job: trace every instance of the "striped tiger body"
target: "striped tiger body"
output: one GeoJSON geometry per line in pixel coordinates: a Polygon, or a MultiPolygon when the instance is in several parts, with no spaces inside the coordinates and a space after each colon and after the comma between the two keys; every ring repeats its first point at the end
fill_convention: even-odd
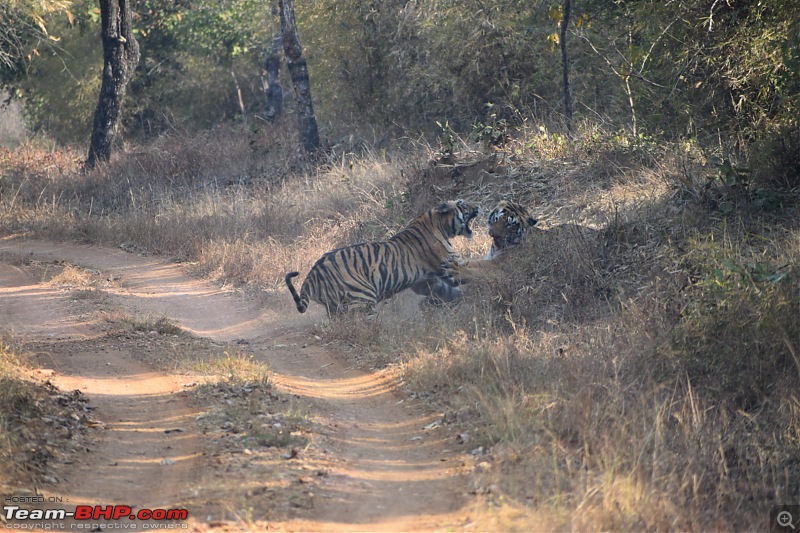
{"type": "Polygon", "coordinates": [[[291,272],[286,275],[285,281],[300,313],[306,312],[311,299],[326,307],[329,315],[341,313],[354,308],[368,309],[410,287],[415,293],[446,300],[460,297],[460,290],[447,284],[442,275],[441,265],[457,255],[449,239],[455,236],[473,236],[469,224],[478,214],[478,207],[460,199],[442,203],[415,219],[403,230],[385,241],[347,246],[326,253],[312,266],[298,293],[291,281],[299,272],[291,272]]]}

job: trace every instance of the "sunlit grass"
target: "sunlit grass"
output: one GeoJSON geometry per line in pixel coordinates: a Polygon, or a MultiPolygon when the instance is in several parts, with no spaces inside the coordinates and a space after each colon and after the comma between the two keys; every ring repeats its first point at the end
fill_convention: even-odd
{"type": "MultiPolygon", "coordinates": [[[[77,173],[69,156],[48,154],[7,162],[0,200],[0,220],[5,232],[80,239],[179,258],[210,278],[268,291],[285,291],[283,276],[294,269],[304,274],[323,253],[342,245],[387,237],[437,200],[461,197],[477,200],[487,209],[502,197],[526,204],[543,228],[497,263],[495,275],[463,287],[467,297],[458,306],[424,310],[415,296],[401,295],[384,305],[372,323],[350,315],[322,322],[311,333],[338,345],[363,368],[395,367],[409,390],[445,411],[491,467],[475,470],[469,486],[494,505],[504,529],[642,530],[760,529],[765,502],[798,499],[800,414],[796,380],[800,373],[800,295],[797,290],[800,238],[796,218],[785,212],[719,211],[720,198],[697,145],[665,146],[644,138],[636,142],[585,124],[572,142],[533,124],[507,143],[505,154],[469,152],[470,164],[428,165],[434,152],[334,154],[316,167],[287,154],[265,156],[251,148],[247,136],[170,138],[86,176],[77,173]],[[472,165],[486,156],[492,164],[472,165]]],[[[269,369],[240,347],[228,347],[213,355],[183,343],[170,356],[179,370],[205,376],[199,392],[229,400],[229,409],[209,418],[216,429],[227,419],[251,446],[292,446],[308,415],[301,406],[283,405],[279,419],[269,369]]],[[[158,318],[129,321],[132,330],[181,335],[170,322],[158,318]]],[[[480,258],[491,243],[479,226],[474,241],[457,240],[460,254],[480,258]]],[[[65,270],[54,283],[78,281],[86,272],[65,270]]]]}

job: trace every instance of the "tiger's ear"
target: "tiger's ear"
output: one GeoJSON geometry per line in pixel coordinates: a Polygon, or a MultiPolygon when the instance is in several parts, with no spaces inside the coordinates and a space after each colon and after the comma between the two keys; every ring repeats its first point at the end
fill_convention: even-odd
{"type": "Polygon", "coordinates": [[[528,217],[528,223],[531,227],[535,226],[538,222],[538,220],[533,218],[534,217],[528,217]]]}
{"type": "Polygon", "coordinates": [[[438,214],[442,214],[443,215],[448,213],[451,212],[452,208],[449,202],[442,202],[436,206],[435,210],[438,214]]]}

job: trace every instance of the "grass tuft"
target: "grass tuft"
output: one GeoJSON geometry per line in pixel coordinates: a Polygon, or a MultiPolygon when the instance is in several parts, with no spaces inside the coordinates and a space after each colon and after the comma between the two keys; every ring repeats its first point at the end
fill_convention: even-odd
{"type": "Polygon", "coordinates": [[[309,425],[308,413],[299,403],[275,391],[269,378],[269,370],[251,355],[240,351],[226,351],[222,357],[194,363],[194,369],[207,375],[207,381],[195,389],[194,394],[201,398],[213,397],[220,401],[215,402],[216,407],[199,421],[205,431],[223,432],[237,436],[237,444],[245,448],[293,447],[304,446],[309,442],[304,435],[309,425]]]}
{"type": "Polygon", "coordinates": [[[8,494],[18,494],[32,489],[41,484],[49,473],[48,464],[75,452],[81,445],[80,434],[86,430],[87,413],[86,400],[78,391],[64,394],[47,381],[43,383],[31,378],[26,356],[0,339],[0,487],[8,494]]]}

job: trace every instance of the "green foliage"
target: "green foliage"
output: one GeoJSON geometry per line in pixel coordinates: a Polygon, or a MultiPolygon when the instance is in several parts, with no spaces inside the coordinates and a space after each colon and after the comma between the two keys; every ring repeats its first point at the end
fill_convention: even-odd
{"type": "Polygon", "coordinates": [[[456,135],[447,121],[443,124],[438,121],[435,122],[441,131],[440,136],[440,154],[444,156],[451,156],[455,153],[457,148],[456,135]]]}
{"type": "Polygon", "coordinates": [[[791,189],[797,184],[799,167],[797,154],[791,149],[786,149],[792,144],[784,142],[777,147],[772,146],[773,154],[768,152],[769,144],[756,144],[752,151],[751,162],[755,163],[753,168],[743,166],[717,156],[711,156],[708,160],[709,171],[705,175],[705,182],[702,190],[704,199],[721,213],[727,215],[739,209],[753,213],[775,211],[787,207],[791,209],[795,196],[791,189]],[[778,172],[776,176],[770,172],[778,172]]]}
{"type": "Polygon", "coordinates": [[[736,408],[751,410],[763,404],[770,393],[792,376],[796,377],[800,371],[797,349],[800,345],[800,293],[796,290],[800,272],[789,263],[777,262],[763,253],[747,260],[741,252],[720,245],[714,240],[704,239],[697,242],[688,257],[695,257],[697,280],[690,290],[690,297],[681,312],[681,318],[672,338],[672,348],[693,381],[716,393],[721,398],[732,398],[736,408]]]}
{"type": "Polygon", "coordinates": [[[61,47],[44,49],[39,58],[30,65],[28,75],[19,81],[15,88],[24,96],[27,117],[34,131],[43,130],[59,142],[63,143],[88,141],[95,109],[97,105],[102,73],[102,49],[99,39],[99,23],[90,22],[87,11],[77,17],[74,25],[61,18],[53,19],[48,26],[63,37],[61,47]]]}
{"type": "Polygon", "coordinates": [[[726,214],[732,212],[735,208],[738,201],[746,199],[752,176],[750,170],[747,168],[739,166],[728,160],[724,160],[712,155],[709,162],[715,167],[715,171],[709,174],[707,178],[706,189],[716,191],[718,198],[718,207],[719,211],[726,214]]]}
{"type": "MultiPolygon", "coordinates": [[[[304,7],[297,14],[308,47],[312,76],[327,80],[319,94],[321,114],[340,123],[363,119],[436,133],[435,120],[447,120],[458,132],[474,126],[476,135],[487,141],[498,133],[491,123],[518,125],[523,117],[558,124],[561,93],[556,27],[561,19],[561,2],[535,6],[525,2],[467,2],[429,1],[402,5],[390,1],[344,2],[319,1],[304,7]]],[[[580,38],[570,43],[576,120],[591,118],[614,130],[630,126],[634,114],[639,124],[637,135],[700,136],[705,144],[722,141],[722,150],[745,160],[752,135],[794,120],[798,88],[798,70],[791,66],[798,61],[797,22],[800,6],[797,0],[735,4],[712,2],[634,0],[622,2],[586,1],[570,27],[580,38]]]]}
{"type": "Polygon", "coordinates": [[[538,75],[541,60],[558,59],[545,57],[543,33],[534,24],[540,17],[535,6],[523,1],[497,3],[437,1],[400,4],[388,0],[335,2],[327,0],[297,7],[301,34],[306,44],[312,78],[327,80],[318,93],[320,115],[351,123],[361,117],[406,129],[436,133],[435,120],[448,120],[458,132],[470,128],[477,118],[482,120],[486,112],[485,104],[493,101],[499,118],[509,119],[517,110],[532,107],[546,79],[538,75]]]}
{"type": "Polygon", "coordinates": [[[260,111],[263,86],[260,77],[260,47],[270,33],[270,6],[263,2],[252,0],[230,0],[223,2],[201,0],[188,3],[177,3],[160,0],[141,0],[136,7],[138,15],[137,30],[142,56],[139,69],[131,84],[128,128],[131,133],[150,135],[174,129],[209,128],[223,120],[239,116],[239,90],[247,113],[260,111]]]}
{"type": "Polygon", "coordinates": [[[54,14],[64,15],[71,23],[74,17],[70,9],[73,2],[69,0],[13,0],[0,4],[0,67],[7,70],[14,71],[22,68],[40,53],[39,49],[49,46],[58,41],[58,37],[51,32],[45,17],[54,14]]]}
{"type": "MultiPolygon", "coordinates": [[[[571,81],[576,123],[590,123],[609,132],[622,132],[634,146],[646,139],[670,140],[697,139],[707,152],[752,168],[750,182],[794,188],[798,172],[797,139],[800,96],[800,0],[730,2],[677,0],[587,0],[579,4],[570,26],[571,81]]],[[[297,22],[309,65],[317,115],[330,136],[383,141],[388,133],[440,135],[437,121],[492,146],[507,143],[520,125],[541,125],[555,135],[563,129],[560,56],[556,51],[563,2],[421,0],[412,3],[389,0],[318,0],[297,5],[297,22]]],[[[128,134],[151,135],[166,131],[206,128],[241,116],[240,93],[245,115],[260,113],[264,98],[263,55],[277,23],[272,4],[251,0],[168,2],[164,0],[136,0],[134,7],[142,57],[126,98],[124,124],[128,134]]],[[[19,73],[2,72],[2,80],[24,98],[36,126],[49,130],[59,141],[85,141],[93,108],[99,70],[97,5],[93,2],[78,0],[74,2],[53,1],[42,4],[63,10],[39,17],[48,34],[60,36],[59,47],[47,52],[35,46],[45,33],[29,15],[27,24],[34,29],[17,51],[37,49],[42,57],[31,56],[29,79],[19,82],[19,73]]],[[[7,6],[0,35],[0,54],[6,28],[22,29],[20,18],[9,19],[7,6]]],[[[10,4],[29,11],[40,4],[27,1],[10,4]]]]}
{"type": "MultiPolygon", "coordinates": [[[[250,0],[180,3],[157,0],[143,0],[135,4],[135,32],[141,48],[140,65],[130,85],[123,109],[123,125],[129,135],[151,135],[174,129],[209,128],[225,118],[239,115],[237,83],[248,112],[259,111],[261,93],[259,45],[262,41],[269,10],[263,3],[250,0]]],[[[2,79],[12,92],[25,100],[28,117],[35,130],[43,130],[62,143],[85,142],[89,135],[99,90],[102,67],[102,48],[100,44],[99,10],[93,1],[79,0],[72,3],[74,14],[69,18],[52,16],[46,20],[51,32],[60,36],[59,47],[44,48],[31,64],[25,77],[3,75],[2,79]]]]}
{"type": "Polygon", "coordinates": [[[505,144],[508,138],[509,128],[509,122],[504,118],[499,118],[496,112],[491,111],[495,104],[487,102],[486,107],[490,110],[490,114],[486,118],[486,123],[479,121],[473,125],[472,138],[476,141],[481,142],[486,146],[497,146],[505,144]]]}
{"type": "Polygon", "coordinates": [[[599,57],[621,77],[627,77],[632,89],[631,98],[639,110],[637,119],[650,131],[662,131],[674,138],[688,135],[700,137],[704,145],[716,144],[726,153],[746,160],[752,139],[791,123],[796,130],[796,105],[800,72],[791,65],[796,61],[797,39],[797,21],[800,14],[800,2],[793,0],[770,2],[716,2],[712,0],[663,2],[635,0],[623,2],[590,2],[585,8],[592,13],[594,31],[587,30],[579,32],[596,46],[599,57]]]}
{"type": "Polygon", "coordinates": [[[143,4],[152,20],[151,24],[165,33],[173,33],[173,39],[188,51],[211,56],[215,61],[230,62],[233,58],[257,51],[263,40],[262,36],[269,28],[267,24],[270,12],[269,5],[261,0],[227,0],[223,2],[208,0],[200,0],[192,2],[188,9],[179,7],[172,2],[161,0],[145,0],[143,4]]]}

